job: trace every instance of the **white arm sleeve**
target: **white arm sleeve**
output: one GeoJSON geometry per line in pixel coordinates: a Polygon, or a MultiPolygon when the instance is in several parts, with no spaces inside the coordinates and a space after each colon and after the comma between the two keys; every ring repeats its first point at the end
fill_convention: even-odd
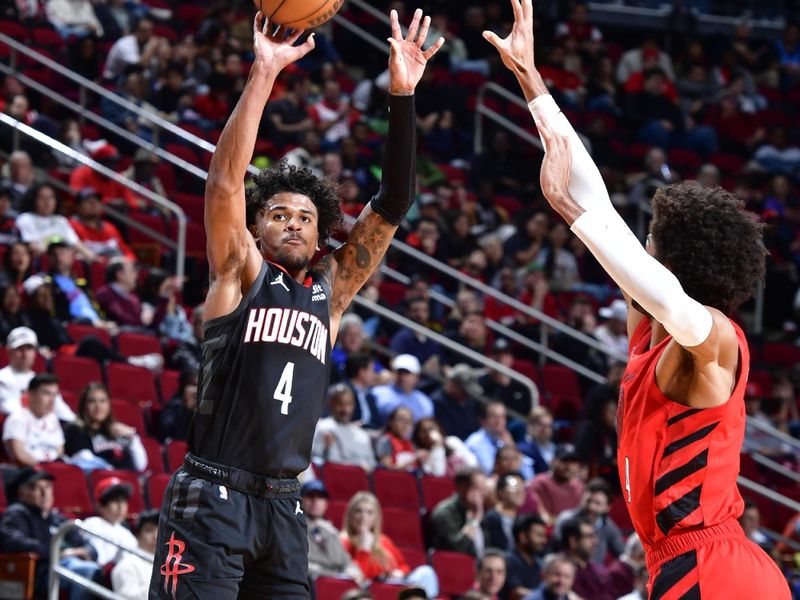
{"type": "Polygon", "coordinates": [[[713,319],[708,309],[687,295],[675,276],[659,262],[648,254],[612,205],[604,182],[600,173],[576,132],[550,95],[543,95],[528,103],[536,125],[546,122],[560,134],[569,136],[573,163],[570,176],[569,191],[572,198],[585,211],[573,224],[571,229],[585,244],[617,284],[629,294],[651,315],[662,324],[678,343],[686,347],[696,346],[706,340],[711,330],[713,319]]]}
{"type": "Polygon", "coordinates": [[[655,319],[660,322],[680,345],[686,347],[697,346],[706,340],[712,328],[713,317],[707,308],[686,294],[677,278],[663,265],[647,253],[633,233],[622,220],[600,211],[586,211],[572,224],[571,229],[584,243],[618,285],[625,290],[655,319]]]}

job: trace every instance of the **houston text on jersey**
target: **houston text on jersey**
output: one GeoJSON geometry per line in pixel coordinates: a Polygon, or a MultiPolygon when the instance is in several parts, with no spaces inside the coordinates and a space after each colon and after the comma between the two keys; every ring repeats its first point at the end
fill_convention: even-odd
{"type": "Polygon", "coordinates": [[[244,343],[275,343],[291,345],[306,350],[325,365],[327,342],[329,336],[328,329],[317,316],[306,312],[288,308],[250,308],[244,338],[244,343]]]}

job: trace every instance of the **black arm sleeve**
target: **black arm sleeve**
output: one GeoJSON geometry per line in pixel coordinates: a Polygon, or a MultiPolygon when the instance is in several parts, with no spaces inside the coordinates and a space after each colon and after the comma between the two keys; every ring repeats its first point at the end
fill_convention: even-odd
{"type": "Polygon", "coordinates": [[[391,224],[396,226],[400,224],[413,203],[415,196],[416,172],[416,123],[415,96],[389,96],[389,122],[388,133],[385,147],[381,185],[378,192],[371,200],[372,209],[391,224]]]}

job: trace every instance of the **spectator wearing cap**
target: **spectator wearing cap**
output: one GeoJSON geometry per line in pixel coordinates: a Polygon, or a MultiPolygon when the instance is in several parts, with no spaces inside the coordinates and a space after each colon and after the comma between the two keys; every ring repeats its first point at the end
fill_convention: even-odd
{"type": "Polygon", "coordinates": [[[90,532],[98,534],[112,541],[108,541],[94,536],[88,536],[90,544],[94,547],[97,553],[97,562],[102,567],[108,564],[116,562],[125,554],[120,547],[135,549],[138,545],[138,541],[131,531],[126,527],[125,522],[128,517],[128,506],[132,491],[130,485],[115,477],[107,477],[97,482],[94,489],[94,498],[99,515],[90,517],[84,520],[83,524],[90,532]]]}
{"type": "Polygon", "coordinates": [[[549,471],[555,455],[556,446],[553,440],[553,417],[549,410],[542,406],[537,406],[531,412],[528,418],[526,438],[518,446],[520,451],[532,460],[534,472],[538,474],[549,471]]]}
{"type": "Polygon", "coordinates": [[[447,373],[444,385],[435,391],[431,396],[434,406],[434,413],[437,420],[442,426],[447,435],[456,437],[465,441],[469,436],[480,428],[479,411],[479,403],[475,398],[484,395],[483,388],[477,383],[477,371],[472,369],[469,365],[461,363],[454,366],[447,373]]]}
{"type": "MultiPolygon", "coordinates": [[[[515,411],[524,417],[530,413],[532,406],[532,399],[529,390],[523,385],[500,371],[490,368],[478,381],[486,396],[503,402],[508,409],[515,411]]],[[[498,338],[494,342],[490,356],[496,361],[511,369],[514,359],[510,343],[505,338],[498,338]]]]}
{"type": "Polygon", "coordinates": [[[616,559],[623,553],[624,543],[621,531],[608,514],[611,502],[611,491],[607,482],[599,478],[595,478],[588,482],[580,503],[578,507],[561,512],[556,519],[554,527],[554,538],[560,542],[562,535],[562,527],[565,522],[576,519],[584,519],[594,524],[598,540],[593,554],[589,559],[598,564],[605,564],[609,554],[616,559]]]}
{"type": "Polygon", "coordinates": [[[94,382],[86,386],[79,397],[77,420],[65,429],[65,451],[73,463],[88,471],[99,468],[132,470],[141,472],[147,469],[148,459],[139,434],[134,428],[115,420],[112,410],[108,391],[102,383],[94,382]]]}
{"type": "Polygon", "coordinates": [[[8,455],[14,463],[24,466],[34,466],[40,463],[54,461],[64,456],[64,435],[55,411],[55,403],[59,390],[57,377],[47,372],[33,377],[28,387],[28,405],[11,413],[5,421],[3,429],[3,441],[8,455]]]}
{"type": "Polygon", "coordinates": [[[420,379],[421,367],[419,360],[415,356],[408,354],[402,354],[395,357],[392,363],[392,368],[395,374],[395,381],[391,384],[376,386],[373,391],[378,409],[385,420],[399,406],[407,407],[411,412],[415,422],[423,417],[434,416],[433,404],[430,398],[417,388],[420,379]]]}
{"type": "MultiPolygon", "coordinates": [[[[133,157],[133,161],[130,167],[120,174],[135,182],[154,193],[163,197],[167,197],[167,193],[162,182],[156,173],[157,167],[160,161],[156,154],[145,148],[138,148],[133,157]]],[[[150,201],[143,199],[141,201],[160,213],[162,207],[158,205],[153,206],[150,201]]]]}
{"type": "Polygon", "coordinates": [[[542,584],[535,590],[524,598],[524,600],[573,600],[576,596],[572,593],[576,572],[575,566],[564,554],[549,554],[544,558],[542,566],[542,584]]]}
{"type": "MultiPolygon", "coordinates": [[[[36,359],[38,340],[36,333],[28,327],[18,327],[11,331],[8,336],[6,342],[9,364],[0,370],[0,413],[8,414],[23,409],[22,398],[36,374],[33,369],[36,359]]],[[[56,395],[55,414],[59,420],[70,422],[75,419],[75,415],[63,399],[60,394],[56,395]]]]}
{"type": "MultiPolygon", "coordinates": [[[[119,204],[133,211],[138,210],[139,205],[131,189],[96,171],[88,165],[82,165],[75,168],[70,177],[69,186],[76,192],[88,188],[94,189],[101,197],[103,204],[119,204]]],[[[114,170],[120,159],[120,154],[115,146],[108,144],[104,144],[92,152],[91,158],[106,167],[114,170]]]]}
{"type": "Polygon", "coordinates": [[[102,319],[95,308],[87,292],[82,288],[86,286],[85,280],[76,280],[73,274],[73,269],[75,261],[75,253],[73,247],[63,240],[52,241],[48,247],[49,269],[49,275],[53,284],[52,288],[54,302],[55,316],[63,321],[83,321],[108,331],[110,335],[117,335],[119,328],[116,323],[102,319]]]}
{"type": "MultiPolygon", "coordinates": [[[[423,370],[427,373],[438,373],[444,358],[444,353],[440,344],[426,335],[408,327],[401,327],[392,337],[390,341],[390,350],[397,354],[409,354],[415,356],[422,365],[423,370]]],[[[430,301],[424,298],[412,298],[407,303],[406,316],[417,324],[427,328],[430,321],[430,301]]]]}
{"type": "Polygon", "coordinates": [[[577,507],[580,503],[586,486],[580,478],[581,463],[575,447],[571,444],[560,444],[556,450],[551,472],[538,474],[529,485],[529,490],[536,501],[541,517],[549,524],[553,524],[557,516],[563,511],[577,507]]]}
{"type": "Polygon", "coordinates": [[[5,181],[0,181],[0,245],[8,246],[20,240],[20,235],[16,225],[17,212],[13,209],[12,202],[12,194],[10,188],[5,181]]]}
{"type": "MultiPolygon", "coordinates": [[[[153,560],[146,560],[132,553],[125,553],[122,557],[114,566],[111,572],[112,589],[125,600],[146,600],[153,568],[153,560]]],[[[155,553],[157,538],[159,515],[158,511],[152,510],[141,514],[137,520],[135,528],[138,549],[151,554],[155,553]]]]}
{"type": "MultiPolygon", "coordinates": [[[[481,468],[487,475],[491,473],[495,465],[495,460],[498,449],[505,446],[511,446],[516,447],[513,439],[506,426],[507,422],[506,408],[502,402],[492,401],[483,407],[484,411],[480,429],[469,436],[466,441],[467,446],[477,458],[481,468]]],[[[524,460],[521,464],[521,473],[526,482],[533,477],[533,470],[530,462],[524,460]]]]}
{"type": "Polygon", "coordinates": [[[417,454],[419,465],[423,472],[430,475],[452,477],[462,468],[478,468],[477,460],[461,439],[455,436],[446,435],[442,427],[435,418],[426,417],[419,420],[415,425],[412,437],[413,444],[418,450],[417,454]]]}
{"type": "Polygon", "coordinates": [[[352,390],[346,385],[342,383],[337,383],[328,388],[327,399],[330,411],[330,416],[320,419],[317,424],[312,445],[312,456],[322,461],[329,461],[337,463],[360,466],[367,472],[371,472],[375,466],[375,457],[370,436],[358,423],[351,422],[355,406],[355,400],[352,390]]]}
{"type": "Polygon", "coordinates": [[[107,220],[102,218],[102,206],[100,193],[93,188],[88,187],[79,191],[76,196],[76,213],[70,220],[70,224],[84,246],[99,256],[109,258],[124,256],[135,261],[137,257],[122,237],[117,227],[107,220]]]}
{"type": "Polygon", "coordinates": [[[484,533],[484,538],[487,546],[509,552],[514,548],[513,526],[526,499],[526,491],[524,481],[520,473],[511,473],[501,474],[496,484],[496,493],[497,501],[494,507],[487,512],[480,523],[484,533]]]}
{"type": "Polygon", "coordinates": [[[301,497],[302,507],[307,523],[309,550],[309,575],[313,577],[326,576],[339,577],[343,576],[350,577],[358,582],[363,581],[363,574],[343,545],[341,540],[340,533],[330,521],[324,518],[329,504],[329,493],[321,480],[312,480],[304,484],[301,489],[301,497]]]}
{"type": "Polygon", "coordinates": [[[55,188],[49,184],[43,183],[32,187],[26,194],[22,202],[22,213],[16,218],[16,224],[23,241],[29,244],[35,255],[40,255],[45,252],[49,243],[55,240],[63,240],[74,247],[77,252],[85,259],[91,261],[96,259],[96,255],[82,243],[67,219],[58,212],[58,199],[55,188]]]}
{"type": "Polygon", "coordinates": [[[610,351],[623,356],[627,356],[628,350],[627,317],[628,309],[625,300],[621,299],[616,299],[607,307],[603,307],[599,309],[599,315],[607,321],[597,327],[594,332],[594,336],[610,351]]]}
{"type": "Polygon", "coordinates": [[[506,555],[507,569],[507,575],[502,597],[518,600],[525,597],[538,587],[541,581],[541,557],[549,541],[547,527],[543,520],[536,514],[529,514],[518,517],[514,523],[512,533],[515,547],[506,555]]]}
{"type": "MultiPolygon", "coordinates": [[[[54,533],[67,519],[54,509],[53,476],[45,471],[29,467],[20,470],[8,484],[6,494],[11,504],[0,519],[0,552],[17,553],[33,553],[37,555],[35,570],[35,598],[45,598],[51,555],[51,539],[54,533]]],[[[72,530],[64,537],[60,565],[91,580],[100,569],[94,559],[97,554],[78,530],[72,530]]],[[[70,589],[69,600],[80,600],[93,597],[77,586],[72,586],[68,580],[61,578],[62,589],[70,589]]]]}

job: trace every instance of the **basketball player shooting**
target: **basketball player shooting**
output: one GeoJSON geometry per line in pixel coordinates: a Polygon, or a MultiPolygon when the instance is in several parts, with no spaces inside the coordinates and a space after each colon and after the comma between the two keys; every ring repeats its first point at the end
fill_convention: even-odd
{"type": "Polygon", "coordinates": [[[546,150],[541,172],[542,192],[552,207],[562,216],[624,292],[628,303],[629,361],[622,380],[618,416],[618,464],[623,493],[636,530],[645,546],[650,580],[648,586],[650,600],[790,598],[788,586],[777,566],[758,546],[746,539],[737,521],[744,508],[736,483],[745,425],[744,392],[749,370],[749,353],[744,333],[728,316],[753,295],[757,282],[763,277],[765,252],[761,227],[736,198],[721,188],[705,189],[692,181],[660,189],[653,199],[653,217],[645,249],[612,206],[603,179],[577,135],[548,92],[534,63],[533,12],[531,0],[511,0],[516,20],[511,33],[504,40],[490,32],[483,33],[521,85],[546,150]]]}
{"type": "Polygon", "coordinates": [[[198,388],[198,409],[189,431],[189,455],[169,483],[162,507],[150,598],[197,598],[218,600],[255,598],[296,599],[309,597],[306,520],[300,507],[298,474],[309,466],[312,439],[329,380],[330,354],[343,312],[380,262],[414,198],[416,127],[414,92],[428,62],[443,44],[443,38],[423,52],[431,19],[417,9],[404,39],[396,13],[392,11],[389,68],[389,125],[380,190],[360,216],[346,243],[311,267],[313,256],[342,219],[335,184],[284,164],[255,175],[252,188],[245,190],[244,178],[254,150],[259,123],[276,78],[282,70],[314,49],[313,35],[297,46],[301,33],[275,28],[262,13],[256,15],[254,25],[254,62],[245,89],[220,138],[210,166],[205,195],[205,214],[211,282],[204,309],[205,333],[198,388]]]}

